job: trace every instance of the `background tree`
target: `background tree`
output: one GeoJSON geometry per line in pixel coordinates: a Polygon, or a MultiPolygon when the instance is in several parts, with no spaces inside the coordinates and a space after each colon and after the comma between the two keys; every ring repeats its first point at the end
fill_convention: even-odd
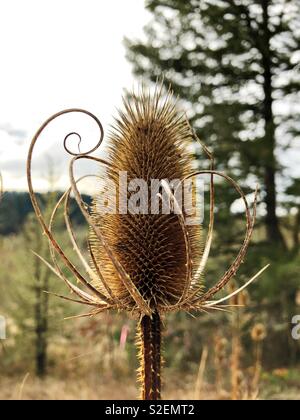
{"type": "MultiPolygon", "coordinates": [[[[263,279],[252,291],[253,300],[259,304],[259,312],[267,314],[269,334],[266,346],[273,358],[283,363],[299,354],[297,343],[290,339],[289,323],[295,310],[294,303],[299,280],[297,273],[299,264],[297,201],[300,193],[295,171],[297,164],[295,151],[299,140],[300,86],[299,62],[300,58],[300,1],[294,0],[147,0],[145,5],[154,17],[144,29],[145,35],[142,40],[125,40],[128,58],[133,65],[135,74],[154,82],[163,75],[165,85],[170,83],[183,102],[189,118],[198,135],[214,153],[216,167],[237,179],[247,193],[259,183],[262,190],[260,211],[254,238],[255,246],[251,246],[245,263],[238,276],[243,275],[268,262],[272,262],[263,279]],[[278,217],[279,210],[286,210],[285,217],[278,217]]],[[[227,268],[226,254],[236,252],[237,240],[244,230],[238,212],[232,214],[230,204],[237,198],[225,183],[218,183],[216,198],[217,221],[214,254],[206,279],[207,283],[213,282],[219,271],[227,268]],[[234,217],[234,223],[227,222],[234,217]]],[[[195,145],[200,164],[204,165],[205,156],[201,155],[195,145]]]]}
{"type": "Polygon", "coordinates": [[[180,0],[148,0],[145,5],[155,18],[145,28],[146,41],[126,40],[129,60],[133,63],[135,74],[154,80],[164,74],[166,84],[171,82],[175,91],[189,106],[192,122],[199,135],[214,151],[217,167],[231,173],[247,186],[254,179],[248,174],[255,175],[262,187],[265,206],[265,215],[266,238],[274,244],[286,245],[276,211],[279,200],[277,184],[290,172],[284,170],[282,157],[293,144],[299,132],[297,121],[299,117],[299,94],[300,78],[298,65],[300,56],[300,2],[295,0],[192,0],[187,2],[180,0]]]}
{"type": "Polygon", "coordinates": [[[289,186],[286,188],[285,193],[287,197],[286,202],[286,206],[288,209],[290,214],[290,218],[288,219],[287,228],[290,230],[292,238],[292,249],[295,253],[299,253],[299,246],[300,242],[299,238],[300,230],[300,199],[299,195],[300,187],[300,178],[294,178],[289,186]]]}
{"type": "MultiPolygon", "coordinates": [[[[74,328],[74,324],[62,320],[69,316],[77,315],[81,312],[70,303],[43,292],[48,291],[60,294],[65,294],[65,285],[61,284],[41,260],[34,255],[32,251],[34,251],[47,260],[50,261],[48,240],[40,234],[40,228],[36,219],[30,212],[16,234],[0,235],[1,272],[0,279],[0,294],[3,298],[0,303],[0,312],[7,320],[8,339],[1,342],[5,356],[0,359],[0,371],[6,370],[12,373],[24,368],[32,376],[33,371],[40,377],[45,377],[49,372],[53,372],[55,366],[62,362],[63,356],[56,354],[55,348],[61,346],[62,336],[67,340],[69,336],[69,328],[74,328]]],[[[46,221],[50,219],[54,204],[62,194],[58,192],[53,191],[42,194],[38,197],[41,202],[46,221]]],[[[67,249],[67,253],[73,255],[69,239],[62,228],[63,224],[63,208],[58,213],[53,227],[59,243],[64,244],[67,249]]],[[[72,222],[77,229],[79,244],[83,243],[85,239],[85,231],[77,220],[81,220],[78,216],[74,206],[72,222]]],[[[7,213],[6,206],[3,216],[3,222],[7,213]]],[[[5,193],[3,202],[7,198],[5,193]]]]}
{"type": "MultiPolygon", "coordinates": [[[[32,261],[32,286],[34,297],[34,316],[35,348],[35,367],[37,376],[44,377],[47,371],[48,357],[49,313],[49,295],[44,292],[49,290],[49,280],[51,276],[50,270],[44,265],[40,259],[33,255],[31,259],[32,261]]],[[[39,236],[39,227],[32,214],[30,214],[24,228],[24,236],[28,245],[32,250],[45,258],[48,256],[48,245],[46,239],[39,236]]]]}

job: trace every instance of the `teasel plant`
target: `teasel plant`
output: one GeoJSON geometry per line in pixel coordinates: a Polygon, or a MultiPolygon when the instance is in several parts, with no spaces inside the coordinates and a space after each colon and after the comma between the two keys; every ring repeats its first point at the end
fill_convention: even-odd
{"type": "Polygon", "coordinates": [[[262,370],[263,343],[267,335],[267,331],[265,326],[262,322],[257,322],[251,330],[251,338],[254,345],[254,363],[253,374],[251,384],[251,392],[253,397],[256,397],[259,391],[259,386],[262,370]]]}
{"type": "MultiPolygon", "coordinates": [[[[245,256],[253,230],[255,220],[257,191],[256,190],[252,214],[245,194],[237,183],[229,176],[215,169],[211,153],[197,137],[174,97],[170,87],[166,93],[162,83],[157,83],[154,92],[142,87],[123,98],[123,105],[109,135],[107,152],[103,154],[104,158],[92,155],[101,145],[104,135],[103,128],[98,118],[88,111],[75,108],[58,112],[43,123],[33,138],[29,149],[27,171],[29,191],[34,209],[44,233],[48,237],[53,264],[40,257],[49,268],[65,283],[74,296],[57,295],[64,299],[82,304],[91,308],[84,316],[95,316],[109,310],[124,312],[137,320],[137,344],[140,366],[138,373],[142,400],[161,400],[161,381],[163,320],[168,313],[181,311],[202,313],[212,310],[225,310],[224,303],[231,295],[216,299],[215,297],[235,275],[245,256]],[[99,141],[93,149],[84,153],[75,153],[69,149],[70,137],[76,135],[81,142],[80,134],[73,132],[67,135],[63,142],[66,152],[73,156],[69,166],[70,187],[62,196],[55,207],[49,225],[45,221],[33,188],[32,179],[32,159],[35,146],[41,134],[51,122],[61,116],[70,113],[85,114],[97,123],[100,133],[99,141]],[[245,238],[237,255],[224,275],[208,290],[204,289],[203,278],[213,238],[214,220],[214,180],[216,176],[223,177],[235,190],[245,205],[246,223],[245,238]],[[160,204],[158,214],[141,214],[117,211],[113,214],[98,211],[99,192],[95,191],[92,205],[88,207],[81,197],[78,184],[83,178],[75,179],[74,163],[84,160],[96,162],[101,169],[94,176],[102,181],[110,178],[116,186],[117,207],[119,208],[122,194],[118,187],[121,173],[126,173],[128,180],[144,179],[149,187],[152,179],[162,180],[157,195],[160,204]],[[200,224],[192,225],[187,224],[187,209],[180,208],[176,192],[172,190],[166,180],[194,181],[197,176],[206,174],[210,176],[210,217],[206,240],[203,239],[203,231],[200,224]],[[59,207],[63,205],[66,228],[78,259],[87,273],[87,277],[83,276],[75,264],[71,261],[55,238],[53,231],[53,223],[59,207]],[[76,238],[69,214],[70,194],[73,194],[89,227],[88,249],[89,261],[86,260],[76,238]],[[193,170],[193,158],[189,145],[196,140],[200,142],[203,151],[210,161],[210,170],[193,170]],[[60,267],[60,262],[82,286],[75,285],[60,267]],[[162,210],[166,200],[171,203],[171,211],[166,215],[162,210]]],[[[257,278],[267,268],[264,267],[233,294],[237,294],[257,278]]]]}

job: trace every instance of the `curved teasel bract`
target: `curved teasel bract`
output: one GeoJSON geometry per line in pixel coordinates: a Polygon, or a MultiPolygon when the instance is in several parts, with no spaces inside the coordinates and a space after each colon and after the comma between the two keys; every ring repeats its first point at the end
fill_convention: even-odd
{"type": "MultiPolygon", "coordinates": [[[[247,200],[242,190],[232,178],[214,169],[213,157],[204,144],[198,139],[184,114],[180,112],[170,90],[163,96],[162,87],[157,85],[153,95],[143,89],[137,96],[134,92],[123,101],[124,110],[120,111],[108,140],[107,159],[90,155],[102,145],[104,133],[100,120],[88,111],[75,108],[59,112],[48,119],[39,129],[33,139],[29,150],[27,170],[29,190],[33,206],[41,226],[49,241],[53,265],[42,259],[45,263],[67,286],[76,297],[60,296],[65,299],[92,307],[92,311],[82,316],[96,315],[110,309],[125,311],[138,319],[138,344],[141,367],[139,373],[142,391],[142,398],[155,400],[161,398],[161,346],[162,326],[161,317],[166,313],[180,310],[193,311],[222,310],[222,303],[232,295],[213,301],[215,294],[221,290],[236,273],[246,253],[254,226],[256,202],[256,193],[252,215],[247,200]],[[67,147],[70,136],[76,136],[81,144],[81,136],[75,132],[68,134],[63,141],[65,150],[73,156],[69,166],[70,187],[60,199],[54,209],[49,226],[45,222],[33,189],[31,170],[34,147],[42,132],[55,118],[71,112],[83,113],[94,120],[99,128],[100,136],[95,148],[85,153],[74,153],[67,147]],[[244,241],[236,257],[224,275],[209,290],[204,291],[203,276],[212,243],[214,222],[214,180],[216,176],[222,177],[235,189],[245,205],[246,229],[244,241]],[[120,191],[119,182],[122,173],[127,175],[127,182],[136,179],[143,179],[150,190],[152,179],[181,181],[173,192],[164,180],[157,194],[160,212],[153,214],[139,214],[117,211],[113,214],[99,212],[97,204],[101,192],[96,191],[91,209],[83,202],[78,186],[84,177],[94,176],[101,181],[110,180],[116,185],[117,209],[120,210],[120,201],[129,199],[130,193],[120,191]],[[182,182],[202,174],[210,174],[210,216],[207,237],[204,242],[202,227],[198,225],[187,225],[186,220],[188,215],[186,208],[180,209],[176,193],[182,182]],[[69,214],[70,193],[72,192],[90,229],[88,247],[89,261],[87,261],[76,240],[69,214]],[[66,229],[78,260],[87,274],[86,279],[67,256],[55,238],[52,227],[58,208],[63,205],[66,229]],[[192,166],[193,158],[187,145],[194,140],[199,141],[205,154],[210,160],[210,170],[195,171],[192,166]],[[76,179],[74,173],[74,164],[84,159],[95,162],[99,165],[99,173],[76,179]],[[63,264],[82,287],[76,286],[64,273],[59,264],[63,264]],[[168,214],[161,212],[166,197],[172,204],[173,211],[168,214]]],[[[235,293],[246,287],[264,271],[265,267],[235,293]]]]}

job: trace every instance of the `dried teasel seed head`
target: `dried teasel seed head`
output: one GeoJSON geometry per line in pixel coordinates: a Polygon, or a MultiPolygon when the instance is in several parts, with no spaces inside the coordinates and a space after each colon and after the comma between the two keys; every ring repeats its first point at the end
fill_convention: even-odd
{"type": "Polygon", "coordinates": [[[254,325],[251,331],[251,337],[253,341],[258,342],[263,341],[266,337],[267,334],[265,326],[261,323],[258,323],[254,325]]]}
{"type": "MultiPolygon", "coordinates": [[[[248,305],[250,301],[249,295],[247,291],[247,290],[244,289],[239,293],[232,297],[230,300],[231,305],[236,305],[242,307],[244,307],[248,305]]],[[[236,291],[237,289],[236,285],[233,283],[229,283],[227,287],[230,294],[236,291]]]]}
{"type": "MultiPolygon", "coordinates": [[[[124,110],[120,112],[109,138],[108,157],[109,166],[101,175],[104,181],[108,178],[116,186],[116,212],[112,214],[100,214],[98,208],[100,196],[95,195],[93,210],[94,224],[98,226],[116,258],[133,281],[139,292],[152,310],[166,308],[170,305],[175,305],[180,299],[186,286],[187,260],[186,244],[182,225],[177,214],[162,214],[162,202],[160,202],[158,214],[151,214],[151,183],[155,180],[182,181],[192,173],[192,156],[187,145],[192,140],[190,127],[183,114],[179,111],[170,94],[164,99],[160,91],[156,90],[154,96],[144,92],[138,96],[132,94],[124,100],[124,110]],[[127,185],[137,179],[146,181],[147,193],[139,197],[147,207],[148,214],[131,214],[128,207],[127,214],[119,214],[124,201],[128,204],[136,192],[140,191],[137,186],[132,194],[120,187],[121,177],[125,180],[125,173],[127,185]]],[[[114,295],[131,311],[137,309],[134,301],[117,275],[115,268],[95,234],[91,232],[91,247],[95,260],[114,295]]],[[[190,247],[189,263],[193,262],[193,267],[197,267],[202,254],[201,237],[201,228],[199,224],[186,226],[190,247]]],[[[187,215],[186,210],[182,205],[183,218],[187,215]]],[[[158,193],[163,194],[160,186],[158,193]]]]}
{"type": "Polygon", "coordinates": [[[227,339],[224,337],[219,336],[221,335],[217,335],[214,339],[214,359],[216,364],[221,364],[225,361],[226,355],[226,350],[228,343],[227,339]]]}
{"type": "Polygon", "coordinates": [[[242,306],[244,307],[248,305],[250,300],[249,296],[249,292],[248,294],[247,290],[242,290],[238,295],[238,305],[242,306]]]}
{"type": "Polygon", "coordinates": [[[244,375],[242,371],[240,370],[238,370],[237,373],[236,378],[237,382],[237,386],[241,386],[244,380],[244,375]]]}
{"type": "Polygon", "coordinates": [[[297,306],[300,306],[300,291],[299,289],[296,293],[295,302],[297,306]]]}
{"type": "Polygon", "coordinates": [[[126,311],[138,317],[138,339],[143,398],[155,400],[161,398],[161,349],[162,327],[161,314],[177,310],[190,311],[222,310],[222,303],[228,299],[231,305],[236,301],[236,295],[250,285],[268,266],[264,267],[242,286],[231,294],[216,300],[214,296],[225,287],[234,276],[244,259],[254,227],[258,189],[256,189],[252,215],[245,195],[240,187],[230,176],[215,170],[213,156],[200,140],[172,99],[171,91],[163,98],[162,87],[156,86],[154,96],[143,91],[138,96],[132,94],[124,100],[124,111],[120,112],[110,136],[106,159],[90,155],[102,144],[104,131],[100,120],[89,111],[78,108],[65,109],[51,116],[43,123],[34,136],[29,147],[27,166],[27,174],[29,193],[38,220],[49,241],[53,266],[43,258],[39,257],[53,273],[63,281],[73,293],[73,297],[54,294],[66,300],[89,306],[92,311],[78,316],[83,317],[95,316],[108,310],[119,310],[126,311]],[[69,167],[70,187],[59,200],[53,210],[49,225],[43,216],[32,184],[32,161],[34,148],[41,134],[50,123],[59,117],[71,113],[79,113],[90,117],[98,126],[100,136],[96,145],[88,151],[76,153],[69,149],[68,142],[75,135],[81,143],[80,133],[70,132],[64,139],[64,148],[72,157],[69,167]],[[224,178],[235,190],[242,200],[245,207],[246,227],[244,240],[236,256],[224,274],[214,285],[204,292],[202,280],[212,244],[214,227],[214,176],[224,178]],[[199,217],[199,204],[195,177],[202,174],[210,175],[210,194],[209,221],[205,243],[203,246],[200,223],[193,224],[187,223],[192,214],[199,217]],[[69,209],[71,192],[90,228],[89,244],[90,265],[77,242],[70,218],[69,209]],[[53,230],[53,223],[59,208],[64,203],[65,223],[73,248],[86,272],[88,279],[75,266],[56,239],[53,230]],[[79,191],[78,184],[86,177],[95,177],[101,180],[94,198],[92,209],[84,202],[79,191]],[[210,162],[210,169],[193,171],[193,159],[187,144],[193,140],[199,141],[204,153],[210,162]],[[75,163],[84,159],[99,163],[100,175],[92,174],[76,179],[74,168],[75,163]],[[67,278],[59,263],[59,259],[82,287],[77,286],[67,278]],[[189,206],[184,199],[186,180],[189,180],[189,206]],[[109,198],[103,193],[107,187],[112,189],[109,198]],[[157,190],[153,196],[152,181],[156,181],[157,190]],[[166,211],[165,201],[171,208],[171,212],[166,211]],[[156,206],[152,209],[153,199],[156,206]],[[103,213],[103,203],[106,209],[103,213]]]}
{"type": "Polygon", "coordinates": [[[228,340],[224,337],[217,336],[215,339],[215,350],[217,353],[221,353],[225,350],[228,343],[228,340]]]}

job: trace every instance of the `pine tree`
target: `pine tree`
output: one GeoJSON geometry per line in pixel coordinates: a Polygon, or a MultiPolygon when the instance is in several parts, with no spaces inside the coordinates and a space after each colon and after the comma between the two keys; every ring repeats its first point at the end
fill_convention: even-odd
{"type": "Polygon", "coordinates": [[[299,99],[300,77],[299,73],[300,25],[300,2],[296,0],[147,0],[146,5],[155,18],[145,28],[146,41],[125,40],[128,58],[133,64],[135,73],[153,81],[164,73],[166,84],[171,83],[174,90],[190,107],[189,115],[198,134],[214,151],[217,167],[231,173],[246,185],[250,182],[249,174],[255,175],[262,188],[266,212],[265,221],[267,239],[274,244],[285,244],[276,212],[278,206],[277,181],[282,179],[283,169],[280,158],[297,138],[299,111],[296,104],[299,99]]]}

